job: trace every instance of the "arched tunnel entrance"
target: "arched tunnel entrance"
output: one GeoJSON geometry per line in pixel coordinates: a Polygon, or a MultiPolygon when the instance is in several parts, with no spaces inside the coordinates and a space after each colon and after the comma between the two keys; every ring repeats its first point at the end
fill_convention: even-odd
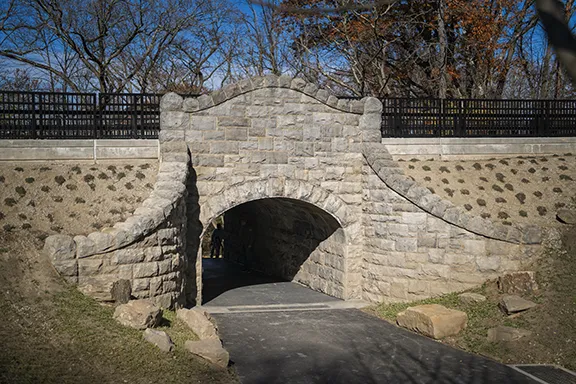
{"type": "MultiPolygon", "coordinates": [[[[202,278],[202,303],[229,305],[253,305],[262,303],[261,290],[249,288],[267,284],[272,286],[277,290],[282,290],[286,282],[297,282],[314,290],[338,296],[338,286],[344,287],[346,248],[346,237],[343,229],[333,216],[319,207],[303,201],[286,198],[265,198],[244,203],[231,208],[221,216],[220,221],[223,225],[223,249],[220,258],[210,258],[209,241],[203,241],[202,278]],[[242,293],[231,294],[234,290],[242,293]]],[[[206,230],[204,236],[211,236],[212,230],[206,230]]]]}

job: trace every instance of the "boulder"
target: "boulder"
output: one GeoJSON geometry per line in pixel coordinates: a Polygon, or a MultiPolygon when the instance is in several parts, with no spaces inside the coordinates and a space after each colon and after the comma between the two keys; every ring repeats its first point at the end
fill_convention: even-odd
{"type": "Polygon", "coordinates": [[[472,304],[483,302],[487,301],[486,297],[480,294],[467,292],[459,295],[459,298],[462,303],[467,305],[472,304]]]}
{"type": "Polygon", "coordinates": [[[161,350],[165,352],[169,352],[173,350],[175,346],[170,337],[165,332],[148,328],[143,332],[143,338],[147,341],[155,345],[161,350]]]}
{"type": "Polygon", "coordinates": [[[502,310],[509,315],[515,313],[522,312],[534,307],[538,305],[531,301],[527,300],[515,295],[504,295],[501,299],[499,305],[502,310]]]}
{"type": "Polygon", "coordinates": [[[576,223],[576,211],[564,208],[562,208],[557,211],[556,215],[557,219],[563,223],[572,225],[576,223]]]}
{"type": "Polygon", "coordinates": [[[53,235],[46,238],[43,249],[53,263],[57,263],[63,261],[71,260],[76,258],[76,244],[72,237],[64,235],[53,235]]]}
{"type": "Polygon", "coordinates": [[[415,331],[435,339],[440,339],[444,337],[458,334],[462,330],[466,327],[468,318],[466,313],[461,311],[450,309],[438,304],[428,304],[408,308],[397,315],[397,322],[399,326],[415,331]]]}
{"type": "Polygon", "coordinates": [[[497,280],[497,285],[500,292],[510,294],[518,294],[522,295],[526,294],[530,294],[539,289],[535,277],[535,272],[531,271],[520,271],[518,272],[511,272],[499,277],[497,280]]]}
{"type": "Polygon", "coordinates": [[[162,310],[149,300],[134,300],[124,304],[120,305],[116,308],[113,316],[117,321],[123,325],[142,330],[148,328],[157,326],[160,322],[162,318],[162,310]]]}
{"type": "Polygon", "coordinates": [[[193,341],[189,340],[185,342],[185,348],[190,352],[205,359],[219,367],[224,368],[228,367],[229,359],[229,354],[222,346],[220,340],[212,339],[207,340],[193,341]]]}
{"type": "Polygon", "coordinates": [[[111,292],[111,297],[115,302],[120,304],[124,304],[128,303],[131,298],[132,289],[131,288],[131,284],[129,280],[122,279],[124,280],[119,280],[115,281],[112,285],[111,292]]]}
{"type": "Polygon", "coordinates": [[[198,308],[194,308],[190,309],[178,309],[176,313],[178,319],[182,320],[198,337],[201,340],[220,340],[216,327],[213,323],[208,313],[198,308]]]}
{"type": "Polygon", "coordinates": [[[488,341],[493,342],[504,342],[515,341],[527,336],[531,336],[532,332],[527,330],[516,328],[504,326],[499,326],[494,328],[489,329],[487,335],[488,341]]]}

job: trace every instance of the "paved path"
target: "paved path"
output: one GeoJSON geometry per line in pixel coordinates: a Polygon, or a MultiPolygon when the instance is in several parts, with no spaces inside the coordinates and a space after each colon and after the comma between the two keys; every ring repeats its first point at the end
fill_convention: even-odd
{"type": "MultiPolygon", "coordinates": [[[[266,278],[256,274],[231,275],[237,270],[232,266],[220,269],[218,261],[204,264],[213,278],[226,278],[228,283],[242,281],[232,285],[237,287],[212,298],[204,307],[213,314],[218,323],[222,339],[243,384],[307,383],[467,383],[526,384],[535,382],[511,368],[481,357],[469,354],[399,328],[356,309],[335,309],[342,301],[309,290],[296,284],[275,281],[266,283],[266,278]],[[257,285],[249,287],[247,275],[253,275],[257,285]],[[323,305],[328,308],[314,309],[313,305],[323,305]]],[[[208,291],[215,289],[215,281],[210,282],[208,278],[208,291]]]]}

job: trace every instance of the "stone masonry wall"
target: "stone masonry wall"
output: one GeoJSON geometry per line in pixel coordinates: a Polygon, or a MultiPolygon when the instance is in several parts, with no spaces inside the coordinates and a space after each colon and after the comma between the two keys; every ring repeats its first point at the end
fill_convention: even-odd
{"type": "Polygon", "coordinates": [[[112,301],[111,288],[115,281],[122,280],[130,280],[133,295],[137,298],[150,298],[163,308],[184,305],[184,283],[183,272],[185,263],[186,203],[187,190],[185,185],[189,167],[189,157],[186,145],[165,145],[162,155],[162,161],[154,189],[149,198],[125,221],[85,236],[54,235],[46,239],[44,248],[55,268],[67,281],[77,285],[80,291],[100,301],[112,301]]]}
{"type": "Polygon", "coordinates": [[[307,201],[329,212],[342,226],[345,239],[338,254],[342,260],[337,263],[323,263],[322,267],[332,271],[320,277],[317,272],[320,259],[308,258],[302,265],[302,276],[315,276],[309,279],[311,288],[342,298],[360,297],[361,291],[361,280],[360,224],[362,197],[361,181],[363,160],[360,149],[363,142],[380,140],[379,134],[367,136],[364,127],[369,121],[366,107],[370,108],[370,101],[339,100],[316,86],[299,79],[271,76],[246,80],[209,95],[184,100],[173,94],[165,96],[162,102],[162,123],[161,142],[185,140],[190,148],[195,177],[194,189],[198,192],[189,194],[189,215],[188,258],[197,261],[196,271],[188,271],[189,278],[197,280],[197,289],[188,292],[189,299],[197,295],[201,283],[200,272],[201,268],[197,250],[198,239],[210,221],[234,206],[253,200],[271,197],[283,197],[307,201]]]}
{"type": "MultiPolygon", "coordinates": [[[[372,97],[357,101],[339,100],[316,86],[299,79],[270,76],[246,80],[209,95],[185,99],[170,93],[162,99],[160,143],[186,142],[192,155],[193,175],[188,185],[188,280],[197,284],[188,284],[187,298],[191,300],[200,298],[201,280],[201,260],[198,256],[199,241],[210,220],[239,205],[254,200],[278,197],[305,201],[325,211],[335,219],[342,229],[335,232],[338,242],[322,242],[300,266],[295,278],[315,289],[344,299],[361,298],[371,301],[393,301],[417,299],[470,287],[505,272],[524,268],[536,255],[541,238],[541,230],[533,226],[504,227],[481,218],[471,216],[460,207],[455,207],[404,175],[380,141],[381,103],[372,97]]],[[[288,230],[289,224],[279,221],[268,235],[289,247],[290,237],[276,237],[278,230],[288,230]]],[[[278,271],[294,268],[293,259],[280,257],[278,271]]]]}

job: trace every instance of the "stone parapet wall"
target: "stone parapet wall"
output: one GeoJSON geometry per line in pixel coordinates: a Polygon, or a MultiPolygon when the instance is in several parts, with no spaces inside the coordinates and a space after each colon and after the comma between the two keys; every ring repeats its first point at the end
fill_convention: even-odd
{"type": "Polygon", "coordinates": [[[67,281],[77,285],[79,290],[101,301],[112,301],[111,286],[118,280],[130,280],[133,296],[140,298],[151,298],[164,308],[170,308],[184,303],[184,281],[181,273],[185,263],[186,201],[187,191],[185,185],[189,168],[189,155],[185,146],[173,145],[165,148],[153,192],[134,213],[125,221],[85,236],[54,235],[46,239],[44,248],[55,268],[67,281]]]}

